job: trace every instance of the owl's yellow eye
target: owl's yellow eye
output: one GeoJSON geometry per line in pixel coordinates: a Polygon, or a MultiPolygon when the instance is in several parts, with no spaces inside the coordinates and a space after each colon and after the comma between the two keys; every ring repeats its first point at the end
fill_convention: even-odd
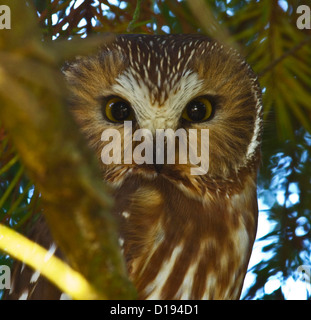
{"type": "Polygon", "coordinates": [[[188,103],[182,114],[182,118],[190,122],[202,122],[207,120],[211,117],[213,110],[213,108],[211,102],[205,97],[198,97],[188,103]]]}
{"type": "Polygon", "coordinates": [[[133,120],[134,116],[133,111],[129,103],[123,99],[118,97],[112,97],[105,101],[103,108],[103,112],[106,118],[107,119],[112,122],[116,122],[121,123],[127,120],[133,120]]]}

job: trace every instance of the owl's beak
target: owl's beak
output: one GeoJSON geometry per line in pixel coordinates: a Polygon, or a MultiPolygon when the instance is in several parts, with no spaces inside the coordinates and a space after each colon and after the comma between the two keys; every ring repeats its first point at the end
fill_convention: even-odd
{"type": "MultiPolygon", "coordinates": [[[[155,171],[159,174],[160,174],[163,168],[164,164],[158,164],[156,160],[156,158],[157,150],[155,141],[154,140],[153,147],[153,164],[155,171]]],[[[165,149],[166,151],[166,148],[165,149]]],[[[164,158],[165,160],[165,157],[164,158]]]]}
{"type": "Polygon", "coordinates": [[[154,163],[154,167],[156,172],[159,174],[160,174],[162,170],[164,165],[162,164],[158,164],[154,163]]]}

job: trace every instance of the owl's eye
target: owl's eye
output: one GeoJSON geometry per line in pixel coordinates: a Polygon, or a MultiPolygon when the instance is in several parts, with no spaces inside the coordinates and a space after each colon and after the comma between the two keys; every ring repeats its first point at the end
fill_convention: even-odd
{"type": "Polygon", "coordinates": [[[129,103],[123,99],[118,97],[112,97],[105,101],[103,107],[103,111],[104,115],[109,121],[121,123],[127,120],[133,120],[134,116],[133,111],[129,103]]]}
{"type": "Polygon", "coordinates": [[[211,102],[205,97],[198,97],[188,103],[185,108],[182,115],[182,118],[190,122],[202,122],[207,120],[211,117],[213,110],[213,108],[211,102]]]}

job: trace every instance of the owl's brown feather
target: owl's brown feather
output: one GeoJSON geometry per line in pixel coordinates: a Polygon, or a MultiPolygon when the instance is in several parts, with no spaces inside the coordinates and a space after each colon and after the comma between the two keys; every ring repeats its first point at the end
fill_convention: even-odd
{"type": "MultiPolygon", "coordinates": [[[[260,145],[262,126],[262,109],[260,91],[255,75],[245,61],[234,51],[202,35],[170,35],[164,36],[125,35],[118,36],[114,43],[102,48],[96,56],[77,59],[64,71],[71,91],[70,104],[73,113],[101,164],[103,179],[112,186],[116,204],[113,212],[120,225],[120,243],[128,268],[129,275],[136,286],[141,299],[238,299],[240,294],[256,232],[257,216],[256,179],[260,156],[260,145]],[[105,165],[101,161],[101,153],[107,142],[101,141],[101,133],[108,128],[118,129],[122,138],[121,150],[127,147],[123,139],[124,129],[123,123],[110,123],[103,115],[101,101],[107,96],[119,96],[130,103],[135,115],[133,129],[147,128],[154,134],[156,129],[185,129],[188,134],[190,129],[209,129],[209,169],[205,175],[192,175],[190,169],[194,166],[189,161],[185,164],[163,165],[160,172],[154,165],[122,164],[105,165]],[[196,97],[207,95],[213,100],[213,116],[207,122],[187,123],[181,120],[181,115],[187,103],[196,97]]],[[[176,160],[180,155],[176,145],[176,160]]],[[[198,146],[203,142],[198,135],[198,146]]],[[[133,143],[133,150],[138,143],[133,143]]]]}
{"type": "Polygon", "coordinates": [[[121,237],[124,241],[123,248],[127,262],[130,275],[138,289],[141,298],[182,299],[237,299],[240,293],[256,231],[257,217],[257,204],[255,176],[245,178],[244,185],[226,197],[226,193],[221,192],[216,194],[204,203],[188,197],[170,182],[160,177],[152,181],[139,177],[126,179],[121,188],[117,190],[115,195],[117,199],[122,199],[115,208],[115,214],[120,217],[121,237]]]}

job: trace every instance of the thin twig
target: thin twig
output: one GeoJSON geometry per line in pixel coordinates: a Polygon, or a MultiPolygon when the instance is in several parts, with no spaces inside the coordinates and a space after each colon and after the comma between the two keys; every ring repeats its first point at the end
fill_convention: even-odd
{"type": "Polygon", "coordinates": [[[134,25],[138,20],[140,15],[141,7],[142,0],[137,0],[137,2],[135,10],[133,15],[133,19],[130,22],[127,28],[128,33],[129,32],[133,31],[134,27],[134,25]]]}
{"type": "Polygon", "coordinates": [[[307,36],[305,39],[295,46],[276,59],[259,73],[258,72],[258,76],[259,78],[263,76],[269,71],[288,57],[294,54],[310,41],[311,41],[311,36],[307,36]]]}

